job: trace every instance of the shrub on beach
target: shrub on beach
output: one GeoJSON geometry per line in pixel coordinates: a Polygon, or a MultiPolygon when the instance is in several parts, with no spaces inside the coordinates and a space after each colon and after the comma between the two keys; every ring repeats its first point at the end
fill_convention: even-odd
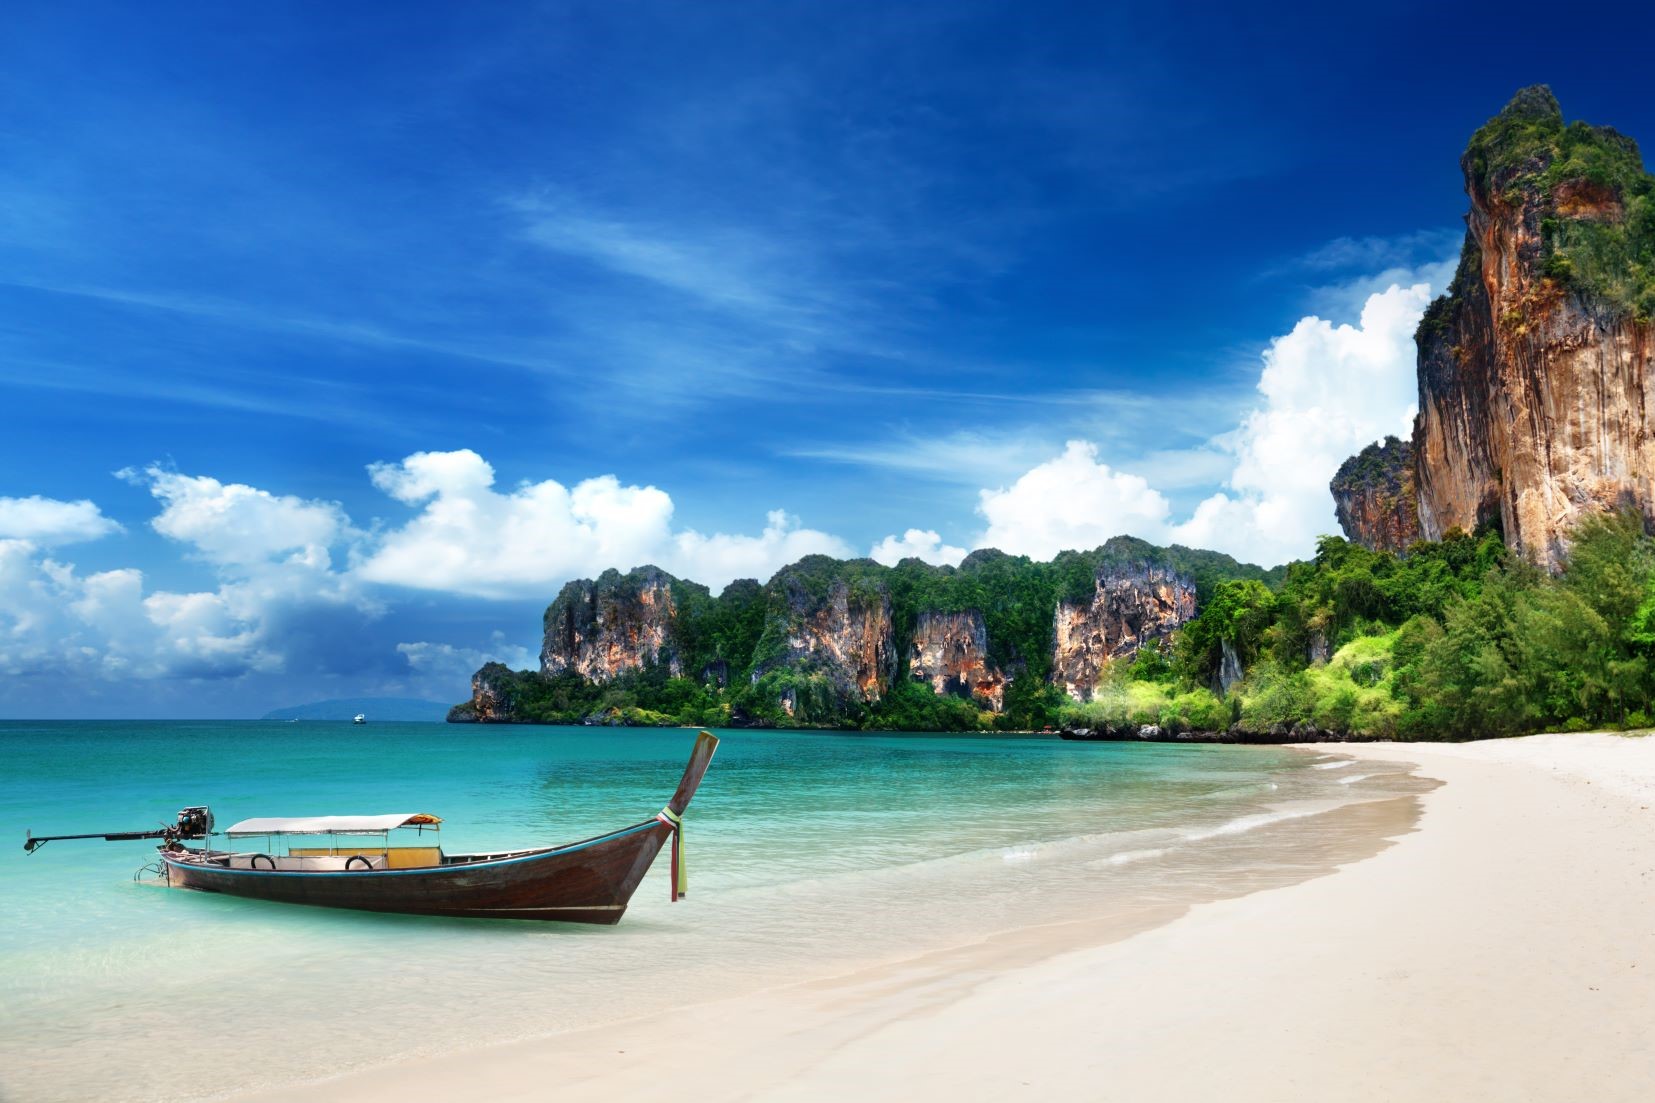
{"type": "Polygon", "coordinates": [[[1147,681],[1134,678],[1123,664],[1115,664],[1106,674],[1089,702],[1069,702],[1060,709],[1060,719],[1064,726],[1126,732],[1152,725],[1169,732],[1222,731],[1230,725],[1230,709],[1216,694],[1202,687],[1185,688],[1169,681],[1147,681]]]}

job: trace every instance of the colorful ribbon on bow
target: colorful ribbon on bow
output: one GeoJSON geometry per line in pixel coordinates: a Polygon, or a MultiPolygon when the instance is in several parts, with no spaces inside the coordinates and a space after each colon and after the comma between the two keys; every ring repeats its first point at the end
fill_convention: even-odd
{"type": "Polygon", "coordinates": [[[664,808],[655,818],[672,829],[672,857],[670,899],[675,902],[685,896],[687,888],[687,877],[683,841],[683,821],[681,816],[669,808],[664,808]]]}

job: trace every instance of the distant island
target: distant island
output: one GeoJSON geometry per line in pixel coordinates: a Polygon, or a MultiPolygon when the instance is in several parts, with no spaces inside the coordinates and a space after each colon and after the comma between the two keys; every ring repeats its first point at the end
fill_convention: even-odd
{"type": "Polygon", "coordinates": [[[311,720],[326,721],[351,720],[358,714],[364,714],[369,721],[420,722],[441,722],[450,708],[446,703],[414,698],[361,697],[326,700],[272,710],[260,718],[267,721],[311,720]]]}

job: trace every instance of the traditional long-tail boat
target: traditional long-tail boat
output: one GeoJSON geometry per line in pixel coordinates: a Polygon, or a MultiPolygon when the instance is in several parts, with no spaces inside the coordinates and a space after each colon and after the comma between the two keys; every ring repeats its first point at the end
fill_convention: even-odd
{"type": "Polygon", "coordinates": [[[672,847],[671,900],[682,899],[686,890],[682,817],[707,770],[719,740],[704,731],[698,736],[678,788],[660,814],[609,833],[565,845],[483,853],[446,854],[428,834],[440,831],[441,819],[428,813],[243,820],[221,834],[230,841],[262,840],[265,849],[214,849],[212,812],[205,806],[181,810],[175,823],[152,831],[62,836],[25,836],[27,853],[50,841],[74,838],[159,839],[157,874],[172,887],[285,903],[406,914],[613,924],[620,920],[644,875],[668,839],[672,847]],[[392,832],[415,835],[415,845],[393,845],[392,832]],[[202,839],[200,848],[184,845],[202,839]]]}

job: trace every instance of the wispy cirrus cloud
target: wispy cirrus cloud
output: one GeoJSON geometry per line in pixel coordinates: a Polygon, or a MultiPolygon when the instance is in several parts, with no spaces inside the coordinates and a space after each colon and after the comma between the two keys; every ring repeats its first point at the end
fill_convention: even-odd
{"type": "Polygon", "coordinates": [[[15,279],[0,279],[3,286],[191,317],[240,328],[307,337],[316,340],[390,350],[415,351],[543,372],[556,363],[550,358],[402,333],[375,324],[288,313],[279,307],[185,292],[139,290],[91,285],[58,284],[46,281],[28,281],[15,279]]]}
{"type": "Polygon", "coordinates": [[[1454,271],[1464,229],[1444,227],[1409,231],[1392,235],[1342,236],[1327,241],[1303,253],[1262,269],[1255,278],[1260,281],[1290,279],[1299,284],[1307,310],[1337,320],[1358,318],[1369,297],[1393,285],[1404,287],[1423,282],[1439,290],[1445,289],[1454,271]]]}
{"type": "Polygon", "coordinates": [[[978,261],[961,264],[953,255],[960,242],[917,242],[805,188],[802,214],[778,219],[773,202],[737,214],[710,207],[689,211],[648,202],[601,204],[549,189],[505,201],[523,236],[557,267],[545,277],[561,291],[550,303],[583,359],[604,363],[611,380],[634,391],[645,404],[664,399],[680,402],[773,390],[780,379],[799,391],[845,395],[859,391],[883,364],[915,368],[915,324],[933,309],[931,297],[943,286],[972,278],[978,261]]]}
{"type": "Polygon", "coordinates": [[[976,430],[962,430],[943,435],[904,434],[852,444],[825,444],[798,448],[787,453],[794,457],[881,469],[923,477],[938,482],[975,486],[1027,468],[1042,457],[1046,451],[1038,437],[976,430]]]}
{"type": "Polygon", "coordinates": [[[1439,228],[1412,231],[1390,236],[1342,236],[1331,240],[1296,258],[1287,266],[1315,272],[1359,271],[1367,273],[1412,266],[1425,262],[1433,262],[1456,251],[1464,232],[1460,229],[1439,228]]]}
{"type": "Polygon", "coordinates": [[[1064,391],[999,395],[937,390],[930,402],[992,407],[998,425],[992,428],[960,428],[933,433],[902,425],[872,427],[853,438],[787,448],[787,456],[888,471],[944,484],[974,487],[1003,485],[1051,457],[1053,448],[1066,440],[1085,439],[1114,463],[1153,478],[1159,486],[1176,491],[1210,486],[1227,472],[1231,461],[1216,439],[1233,426],[1236,408],[1247,401],[1252,389],[1240,380],[1234,385],[1216,385],[1178,395],[1118,390],[1064,391]]]}
{"type": "Polygon", "coordinates": [[[603,216],[580,208],[573,201],[544,194],[507,203],[523,220],[523,236],[539,246],[679,294],[706,306],[773,321],[801,322],[810,312],[811,301],[824,306],[831,295],[822,288],[810,287],[785,273],[775,244],[749,230],[701,226],[694,232],[603,216]]]}

